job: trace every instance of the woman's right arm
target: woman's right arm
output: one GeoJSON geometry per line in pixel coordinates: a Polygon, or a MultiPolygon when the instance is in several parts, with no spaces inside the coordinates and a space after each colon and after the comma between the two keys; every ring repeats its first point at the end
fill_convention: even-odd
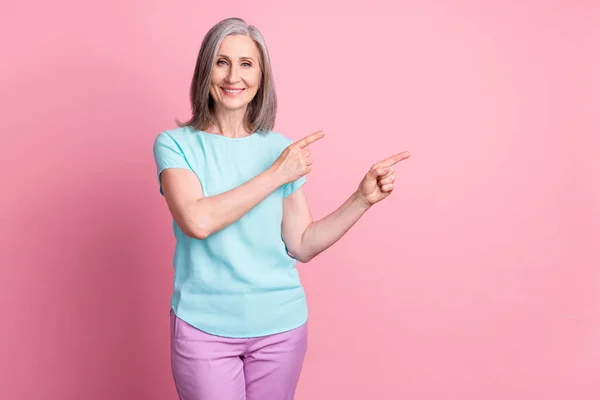
{"type": "Polygon", "coordinates": [[[188,169],[180,168],[167,168],[162,171],[160,178],[165,199],[173,218],[184,234],[197,239],[203,239],[237,221],[276,189],[282,185],[296,180],[310,172],[312,162],[309,151],[305,148],[311,143],[323,137],[323,133],[319,131],[286,147],[271,167],[247,182],[233,189],[215,196],[204,197],[201,184],[194,172],[188,169]]]}
{"type": "Polygon", "coordinates": [[[185,235],[199,239],[203,239],[240,219],[244,215],[276,189],[283,184],[279,176],[274,169],[269,169],[247,182],[233,189],[215,196],[204,197],[201,185],[195,173],[188,169],[174,168],[167,168],[161,174],[161,178],[164,195],[169,209],[175,221],[185,235]]]}

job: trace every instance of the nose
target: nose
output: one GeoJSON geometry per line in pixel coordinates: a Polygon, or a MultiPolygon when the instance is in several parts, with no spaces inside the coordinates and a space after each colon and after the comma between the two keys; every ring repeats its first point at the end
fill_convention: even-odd
{"type": "Polygon", "coordinates": [[[226,79],[228,83],[237,83],[239,80],[239,73],[238,69],[236,65],[231,65],[227,74],[226,79]]]}

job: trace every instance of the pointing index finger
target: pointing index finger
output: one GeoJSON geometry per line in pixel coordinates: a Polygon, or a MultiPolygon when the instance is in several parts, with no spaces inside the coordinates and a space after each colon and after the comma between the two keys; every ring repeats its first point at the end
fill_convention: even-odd
{"type": "Polygon", "coordinates": [[[383,167],[388,167],[393,165],[401,161],[410,157],[410,153],[406,151],[397,154],[386,159],[378,163],[378,166],[383,167]]]}
{"type": "Polygon", "coordinates": [[[305,148],[306,147],[310,144],[320,139],[324,136],[324,134],[322,130],[320,130],[294,143],[294,146],[301,148],[305,148]]]}

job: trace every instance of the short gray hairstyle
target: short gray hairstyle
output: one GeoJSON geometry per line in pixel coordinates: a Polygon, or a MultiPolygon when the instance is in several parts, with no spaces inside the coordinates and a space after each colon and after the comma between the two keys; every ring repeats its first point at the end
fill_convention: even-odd
{"type": "Polygon", "coordinates": [[[277,101],[269,54],[264,38],[257,28],[247,24],[242,18],[229,18],[219,22],[208,31],[204,38],[197,58],[196,65],[190,89],[190,96],[192,111],[192,116],[190,120],[184,123],[177,121],[180,126],[191,126],[200,130],[208,128],[214,121],[214,100],[209,92],[212,74],[219,48],[225,37],[229,35],[244,35],[250,37],[257,45],[259,52],[259,62],[261,70],[261,83],[255,97],[248,106],[245,118],[245,124],[252,133],[259,131],[266,133],[274,128],[277,109],[277,101]]]}

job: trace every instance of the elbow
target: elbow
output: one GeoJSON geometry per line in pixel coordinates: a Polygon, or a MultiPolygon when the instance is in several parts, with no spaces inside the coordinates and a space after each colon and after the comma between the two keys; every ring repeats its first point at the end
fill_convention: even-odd
{"type": "Polygon", "coordinates": [[[192,229],[191,233],[191,237],[192,237],[199,240],[204,240],[208,238],[212,233],[212,232],[208,227],[198,226],[192,229]]]}
{"type": "Polygon", "coordinates": [[[200,240],[204,240],[210,236],[210,233],[206,232],[207,231],[195,230],[190,236],[196,239],[200,240]]]}
{"type": "Polygon", "coordinates": [[[314,255],[306,253],[298,252],[299,253],[293,252],[288,252],[289,255],[293,258],[302,263],[307,263],[311,261],[314,257],[314,255]]]}
{"type": "Polygon", "coordinates": [[[303,254],[302,256],[301,254],[299,261],[303,263],[307,263],[311,261],[314,257],[314,255],[312,254],[303,254]]]}
{"type": "Polygon", "coordinates": [[[206,239],[209,235],[206,231],[200,230],[199,229],[187,226],[187,227],[180,226],[180,229],[183,234],[191,238],[202,240],[206,239]]]}
{"type": "Polygon", "coordinates": [[[199,224],[187,223],[181,224],[181,231],[188,237],[200,240],[204,240],[210,236],[212,232],[208,227],[203,226],[199,224]]]}
{"type": "Polygon", "coordinates": [[[306,263],[310,262],[313,258],[312,256],[303,256],[305,257],[297,258],[298,261],[302,263],[306,263]]]}
{"type": "Polygon", "coordinates": [[[288,255],[298,261],[303,263],[307,263],[311,261],[319,253],[312,249],[304,243],[301,239],[299,242],[291,241],[286,242],[286,247],[288,251],[288,255]]]}

